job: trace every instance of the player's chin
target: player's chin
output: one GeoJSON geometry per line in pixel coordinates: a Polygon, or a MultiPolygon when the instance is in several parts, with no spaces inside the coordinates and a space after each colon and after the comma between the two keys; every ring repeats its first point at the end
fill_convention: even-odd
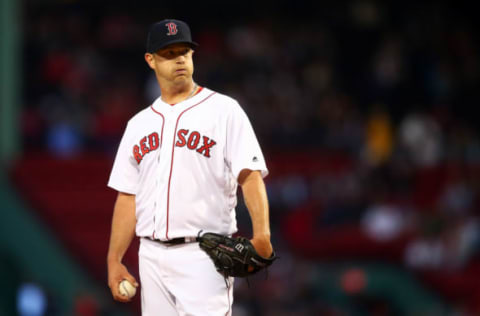
{"type": "Polygon", "coordinates": [[[174,77],[174,81],[179,84],[182,84],[187,82],[191,80],[192,77],[190,73],[188,72],[177,72],[179,73],[175,73],[174,77]]]}

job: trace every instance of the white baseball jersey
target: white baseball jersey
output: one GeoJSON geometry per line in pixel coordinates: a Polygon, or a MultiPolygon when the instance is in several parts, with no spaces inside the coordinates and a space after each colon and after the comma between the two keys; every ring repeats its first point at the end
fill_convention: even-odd
{"type": "Polygon", "coordinates": [[[236,100],[203,87],[199,93],[188,99],[174,105],[167,104],[159,98],[150,106],[134,116],[128,123],[115,159],[108,186],[118,191],[136,195],[136,236],[167,240],[178,237],[197,236],[200,230],[233,235],[237,230],[235,212],[238,175],[242,169],[260,170],[264,178],[268,173],[262,152],[252,127],[245,113],[236,100]]]}

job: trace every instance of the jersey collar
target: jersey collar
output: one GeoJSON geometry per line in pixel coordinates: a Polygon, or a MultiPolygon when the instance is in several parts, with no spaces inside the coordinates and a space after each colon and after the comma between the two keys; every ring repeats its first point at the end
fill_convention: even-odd
{"type": "Polygon", "coordinates": [[[196,93],[195,95],[190,98],[180,102],[172,106],[172,105],[163,101],[160,96],[153,102],[152,106],[156,111],[161,112],[167,111],[172,112],[179,111],[177,110],[182,110],[196,103],[208,94],[210,90],[209,89],[205,87],[201,87],[201,90],[196,93]]]}

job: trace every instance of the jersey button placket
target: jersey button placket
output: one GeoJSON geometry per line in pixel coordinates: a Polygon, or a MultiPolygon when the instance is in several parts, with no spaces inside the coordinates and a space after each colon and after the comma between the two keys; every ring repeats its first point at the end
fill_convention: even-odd
{"type": "Polygon", "coordinates": [[[164,214],[166,227],[162,227],[162,236],[166,236],[168,231],[169,219],[169,203],[170,203],[169,199],[168,176],[171,172],[170,168],[171,168],[175,147],[175,131],[177,115],[175,106],[171,106],[168,117],[166,117],[165,122],[165,127],[168,135],[166,139],[165,145],[162,151],[163,158],[162,167],[161,177],[159,177],[160,185],[163,188],[162,191],[165,195],[163,199],[166,213],[164,214]]]}

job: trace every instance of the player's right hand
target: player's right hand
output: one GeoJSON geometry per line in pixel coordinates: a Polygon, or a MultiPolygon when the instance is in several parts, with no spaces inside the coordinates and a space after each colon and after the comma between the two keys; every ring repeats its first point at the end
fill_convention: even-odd
{"type": "Polygon", "coordinates": [[[111,291],[114,300],[121,302],[128,302],[132,300],[127,297],[120,294],[119,289],[119,283],[125,279],[127,280],[136,287],[138,287],[138,284],[135,278],[129,273],[127,269],[122,263],[118,262],[108,262],[108,285],[111,291]]]}

